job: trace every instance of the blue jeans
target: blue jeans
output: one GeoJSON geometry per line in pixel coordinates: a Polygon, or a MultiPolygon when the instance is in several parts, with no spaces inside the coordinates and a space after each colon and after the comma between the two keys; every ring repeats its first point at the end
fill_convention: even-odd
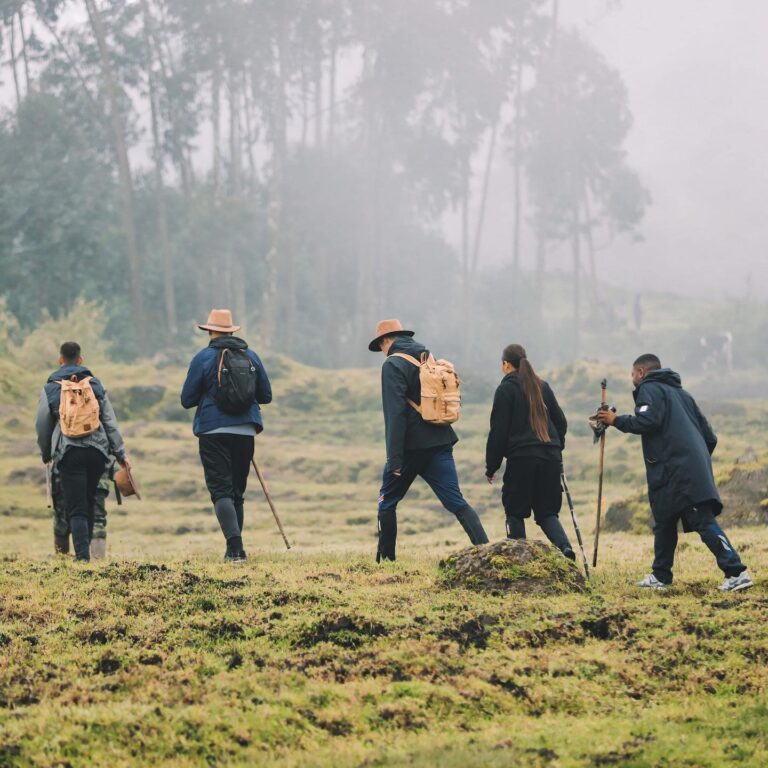
{"type": "Polygon", "coordinates": [[[488,541],[478,519],[469,521],[473,533],[468,530],[462,515],[469,507],[461,492],[451,446],[442,446],[437,448],[409,451],[405,455],[400,477],[385,469],[378,504],[379,544],[379,557],[394,560],[397,532],[396,507],[404,497],[418,475],[424,479],[446,509],[456,515],[472,539],[478,539],[477,543],[484,543],[488,541]]]}
{"type": "MultiPolygon", "coordinates": [[[[705,503],[684,513],[689,530],[697,531],[701,539],[714,555],[719,567],[727,577],[737,576],[746,569],[737,552],[716,520],[713,512],[705,503]]],[[[654,523],[654,551],[653,574],[661,581],[668,584],[673,580],[672,567],[678,540],[678,517],[654,523]]]]}

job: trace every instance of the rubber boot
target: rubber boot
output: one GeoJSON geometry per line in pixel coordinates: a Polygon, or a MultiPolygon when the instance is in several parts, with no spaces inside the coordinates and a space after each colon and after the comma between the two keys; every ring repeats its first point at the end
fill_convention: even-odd
{"type": "Polygon", "coordinates": [[[525,521],[522,519],[514,517],[507,517],[506,519],[507,539],[526,539],[526,534],[525,521]]]}
{"type": "Polygon", "coordinates": [[[538,523],[544,533],[551,543],[555,546],[567,557],[572,560],[575,560],[575,553],[561,524],[557,515],[551,515],[541,519],[538,523]]]}
{"type": "Polygon", "coordinates": [[[473,545],[485,544],[489,542],[487,535],[477,513],[471,506],[468,505],[454,514],[467,534],[470,540],[473,545]]]}
{"type": "Polygon", "coordinates": [[[54,534],[54,546],[56,554],[68,554],[70,550],[70,539],[69,534],[63,535],[58,534],[54,534]]]}
{"type": "Polygon", "coordinates": [[[90,552],[92,559],[103,559],[106,557],[107,547],[106,537],[91,539],[90,552]]]}
{"type": "Polygon", "coordinates": [[[90,562],[90,540],[89,527],[87,519],[83,517],[73,517],[70,525],[72,536],[72,540],[75,552],[75,558],[77,561],[90,562]]]}

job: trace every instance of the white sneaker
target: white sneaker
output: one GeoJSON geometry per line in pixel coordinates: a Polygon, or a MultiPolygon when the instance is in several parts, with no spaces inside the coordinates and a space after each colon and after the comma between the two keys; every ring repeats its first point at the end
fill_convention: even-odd
{"type": "Polygon", "coordinates": [[[747,570],[745,570],[737,576],[730,577],[726,577],[724,581],[719,587],[720,591],[726,592],[743,590],[752,587],[754,584],[747,570]]]}
{"type": "Polygon", "coordinates": [[[637,581],[637,587],[643,588],[661,590],[667,589],[670,585],[660,581],[651,573],[638,583],[637,581]]]}

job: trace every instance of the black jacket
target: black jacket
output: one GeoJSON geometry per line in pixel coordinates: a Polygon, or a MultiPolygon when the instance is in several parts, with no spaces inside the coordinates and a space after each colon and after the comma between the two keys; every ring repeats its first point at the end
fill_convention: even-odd
{"type": "Polygon", "coordinates": [[[616,417],[615,427],[623,432],[641,435],[647,475],[649,498],[654,518],[660,520],[671,519],[701,502],[715,502],[716,514],[721,511],[722,505],[713,474],[711,455],[717,445],[717,437],[691,395],[682,388],[680,375],[667,368],[650,372],[633,393],[636,405],[635,414],[616,417]]]}
{"type": "Polygon", "coordinates": [[[450,425],[436,425],[425,422],[420,415],[406,400],[411,399],[417,404],[421,404],[419,369],[409,361],[392,355],[396,352],[407,354],[419,360],[421,353],[428,351],[423,345],[410,338],[399,336],[391,346],[387,358],[382,366],[382,392],[387,458],[387,470],[391,471],[403,467],[405,451],[433,448],[454,444],[459,440],[450,425]]]}
{"type": "Polygon", "coordinates": [[[503,378],[495,393],[490,422],[490,429],[486,449],[486,476],[493,476],[499,468],[504,458],[525,457],[539,457],[560,460],[567,430],[567,420],[551,388],[546,382],[542,382],[542,394],[548,413],[549,442],[543,443],[531,428],[528,402],[520,385],[517,373],[510,373],[503,378]]]}

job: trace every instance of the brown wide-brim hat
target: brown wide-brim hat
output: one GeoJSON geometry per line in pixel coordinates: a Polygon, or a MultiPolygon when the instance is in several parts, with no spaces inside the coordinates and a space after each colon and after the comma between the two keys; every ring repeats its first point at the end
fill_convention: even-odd
{"type": "Polygon", "coordinates": [[[241,326],[233,324],[231,311],[228,309],[212,309],[206,322],[202,324],[198,324],[198,329],[223,333],[233,333],[240,330],[241,326]]]}
{"type": "Polygon", "coordinates": [[[369,351],[376,352],[380,351],[380,343],[383,338],[394,333],[412,337],[415,332],[404,329],[400,321],[396,319],[389,319],[378,322],[376,329],[376,337],[369,343],[369,351]]]}
{"type": "Polygon", "coordinates": [[[138,500],[142,499],[136,482],[129,468],[124,466],[117,471],[114,476],[114,481],[122,497],[135,495],[138,500]]]}

